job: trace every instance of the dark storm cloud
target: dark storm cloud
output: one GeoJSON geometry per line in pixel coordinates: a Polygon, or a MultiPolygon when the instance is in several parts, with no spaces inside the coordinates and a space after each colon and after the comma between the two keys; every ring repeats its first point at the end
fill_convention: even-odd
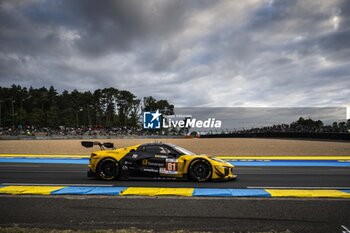
{"type": "Polygon", "coordinates": [[[89,1],[79,2],[71,0],[67,10],[72,10],[79,15],[79,27],[82,32],[82,37],[77,44],[79,48],[93,55],[106,53],[115,50],[126,51],[130,50],[133,44],[141,42],[142,40],[149,41],[149,40],[168,36],[168,34],[181,28],[186,18],[186,7],[183,1],[167,1],[161,5],[154,2],[150,4],[146,1],[107,1],[102,4],[97,1],[89,1]]]}
{"type": "Polygon", "coordinates": [[[129,51],[135,43],[149,43],[153,40],[161,40],[184,27],[188,14],[193,13],[197,7],[206,7],[208,4],[203,1],[196,4],[187,4],[183,1],[137,1],[133,0],[107,1],[102,2],[94,0],[87,0],[85,1],[34,1],[27,4],[23,2],[19,5],[10,1],[2,3],[1,20],[1,28],[4,29],[2,36],[2,47],[11,51],[18,49],[27,53],[31,52],[40,51],[49,52],[51,48],[55,48],[63,39],[57,30],[58,28],[70,30],[80,36],[73,42],[77,49],[91,56],[102,55],[116,51],[129,51]]]}
{"type": "Polygon", "coordinates": [[[50,1],[42,0],[19,1],[0,1],[0,86],[8,86],[13,83],[29,86],[55,85],[59,90],[68,89],[90,90],[111,86],[132,91],[140,97],[150,95],[168,100],[179,106],[339,106],[350,105],[348,98],[350,92],[350,2],[346,0],[303,1],[299,0],[249,0],[240,2],[226,1],[130,0],[108,1],[86,0],[79,1],[57,0],[50,1]]]}

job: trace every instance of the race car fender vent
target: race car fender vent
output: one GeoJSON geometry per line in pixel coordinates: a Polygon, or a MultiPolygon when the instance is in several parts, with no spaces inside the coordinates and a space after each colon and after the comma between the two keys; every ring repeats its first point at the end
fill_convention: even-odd
{"type": "MultiPolygon", "coordinates": [[[[215,172],[218,176],[223,177],[225,177],[225,174],[220,171],[220,170],[215,167],[215,172]]],[[[226,172],[225,171],[225,173],[226,173],[226,172]]]]}

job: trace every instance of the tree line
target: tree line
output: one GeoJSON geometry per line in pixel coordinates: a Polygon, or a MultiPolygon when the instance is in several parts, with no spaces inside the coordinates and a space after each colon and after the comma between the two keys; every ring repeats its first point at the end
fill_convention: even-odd
{"type": "Polygon", "coordinates": [[[320,120],[314,120],[310,118],[306,119],[301,116],[298,120],[293,122],[289,124],[279,124],[271,126],[257,128],[247,129],[233,132],[236,133],[255,133],[278,132],[287,132],[308,133],[348,133],[350,129],[350,118],[346,121],[338,122],[334,122],[330,125],[326,125],[320,120]]]}
{"type": "Polygon", "coordinates": [[[129,91],[125,90],[120,90],[113,87],[82,92],[77,90],[69,91],[65,90],[60,93],[52,86],[48,88],[44,87],[38,88],[28,88],[17,85],[13,85],[10,87],[0,87],[0,127],[9,127],[16,128],[33,127],[38,128],[49,127],[53,128],[62,126],[69,127],[101,127],[105,128],[116,127],[140,127],[140,118],[142,111],[152,111],[158,109],[165,114],[173,114],[174,110],[174,105],[170,104],[167,100],[157,100],[151,96],[139,98],[129,91]]]}

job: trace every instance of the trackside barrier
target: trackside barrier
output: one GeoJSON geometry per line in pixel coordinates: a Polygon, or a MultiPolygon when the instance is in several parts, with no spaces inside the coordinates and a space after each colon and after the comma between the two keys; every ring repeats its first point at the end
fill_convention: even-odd
{"type": "Polygon", "coordinates": [[[135,196],[176,196],[199,197],[253,197],[278,198],[282,197],[305,198],[350,198],[350,190],[339,190],[331,189],[333,190],[301,189],[243,189],[209,188],[182,188],[138,187],[113,187],[115,186],[102,187],[90,186],[92,187],[80,186],[45,186],[35,185],[22,186],[10,185],[8,186],[0,186],[0,194],[23,195],[103,195],[126,196],[134,195],[135,196]]]}

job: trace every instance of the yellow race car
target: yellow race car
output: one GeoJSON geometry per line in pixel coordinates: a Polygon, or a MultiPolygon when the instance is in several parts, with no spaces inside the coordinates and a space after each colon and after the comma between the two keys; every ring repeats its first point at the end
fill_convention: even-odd
{"type": "Polygon", "coordinates": [[[200,182],[212,180],[228,180],[236,177],[233,172],[234,165],[211,156],[205,155],[197,155],[183,148],[176,145],[165,143],[149,143],[122,148],[115,149],[113,143],[109,143],[89,142],[85,141],[81,144],[85,147],[92,147],[98,144],[102,150],[92,153],[89,162],[88,177],[99,177],[105,180],[111,180],[137,178],[149,178],[158,179],[162,178],[177,179],[187,179],[200,182]]]}

